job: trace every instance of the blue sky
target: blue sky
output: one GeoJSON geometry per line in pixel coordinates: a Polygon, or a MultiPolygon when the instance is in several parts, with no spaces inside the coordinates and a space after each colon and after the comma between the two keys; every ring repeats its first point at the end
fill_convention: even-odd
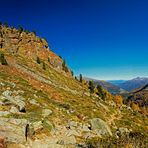
{"type": "Polygon", "coordinates": [[[148,5],[148,0],[41,0],[43,1],[35,0],[8,0],[6,1],[1,1],[0,17],[0,21],[7,22],[11,25],[16,27],[20,25],[29,30],[36,30],[38,36],[44,37],[49,41],[49,45],[52,50],[64,58],[69,66],[77,76],[80,72],[85,76],[100,79],[128,79],[139,76],[148,76],[148,5]]]}

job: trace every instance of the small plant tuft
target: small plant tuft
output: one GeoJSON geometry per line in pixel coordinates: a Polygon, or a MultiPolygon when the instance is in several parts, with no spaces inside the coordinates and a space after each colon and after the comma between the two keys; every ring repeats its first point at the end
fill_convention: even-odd
{"type": "Polygon", "coordinates": [[[43,63],[43,67],[41,67],[45,70],[46,70],[46,66],[44,62],[43,63]]]}

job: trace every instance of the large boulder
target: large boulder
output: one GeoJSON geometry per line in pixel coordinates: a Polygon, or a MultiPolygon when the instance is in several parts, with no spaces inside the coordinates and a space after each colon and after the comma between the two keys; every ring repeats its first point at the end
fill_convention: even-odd
{"type": "Polygon", "coordinates": [[[97,135],[102,136],[106,136],[104,135],[108,136],[112,136],[112,133],[109,127],[106,122],[99,118],[94,118],[90,120],[91,125],[91,129],[96,132],[97,135]]]}

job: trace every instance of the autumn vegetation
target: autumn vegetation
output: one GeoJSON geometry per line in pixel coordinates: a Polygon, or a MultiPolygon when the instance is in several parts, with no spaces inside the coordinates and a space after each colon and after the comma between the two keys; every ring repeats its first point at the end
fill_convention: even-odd
{"type": "Polygon", "coordinates": [[[115,95],[114,98],[114,100],[117,106],[120,107],[123,103],[123,97],[120,95],[115,95]]]}

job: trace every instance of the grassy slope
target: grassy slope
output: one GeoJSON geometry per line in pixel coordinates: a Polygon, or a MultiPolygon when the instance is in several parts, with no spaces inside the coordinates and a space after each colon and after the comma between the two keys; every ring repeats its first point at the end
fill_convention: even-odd
{"type": "MultiPolygon", "coordinates": [[[[92,118],[97,117],[101,118],[108,122],[109,122],[111,115],[117,112],[117,108],[114,108],[102,101],[103,104],[107,106],[108,110],[102,107],[98,107],[97,104],[98,100],[95,96],[91,97],[87,96],[88,95],[83,94],[83,90],[88,93],[87,87],[81,84],[73,78],[66,76],[58,72],[50,66],[46,65],[46,70],[43,70],[41,65],[35,63],[35,61],[33,62],[28,59],[23,59],[23,57],[20,57],[16,60],[19,65],[28,67],[28,69],[35,73],[38,73],[38,75],[43,77],[47,80],[52,81],[53,84],[48,84],[42,81],[38,81],[30,75],[26,73],[16,69],[15,65],[9,66],[0,66],[2,67],[1,71],[0,76],[1,81],[8,82],[13,82],[17,84],[17,89],[25,91],[24,96],[26,98],[27,106],[27,115],[25,115],[25,118],[30,118],[30,115],[35,113],[34,120],[40,120],[40,112],[42,107],[49,108],[54,111],[52,115],[51,114],[50,120],[56,121],[60,124],[64,124],[70,119],[71,119],[83,122],[87,121],[92,118]],[[29,98],[34,98],[41,104],[41,108],[29,104],[29,98]],[[73,110],[73,113],[68,113],[68,110],[73,110]],[[15,69],[12,71],[12,67],[15,69]]],[[[143,130],[146,124],[146,120],[138,113],[134,114],[129,111],[125,109],[122,112],[122,117],[116,123],[122,126],[130,128],[134,128],[135,130],[139,129],[143,130]]],[[[118,119],[118,116],[121,116],[117,114],[115,120],[118,119]]],[[[11,61],[8,60],[9,64],[11,61]]]]}

